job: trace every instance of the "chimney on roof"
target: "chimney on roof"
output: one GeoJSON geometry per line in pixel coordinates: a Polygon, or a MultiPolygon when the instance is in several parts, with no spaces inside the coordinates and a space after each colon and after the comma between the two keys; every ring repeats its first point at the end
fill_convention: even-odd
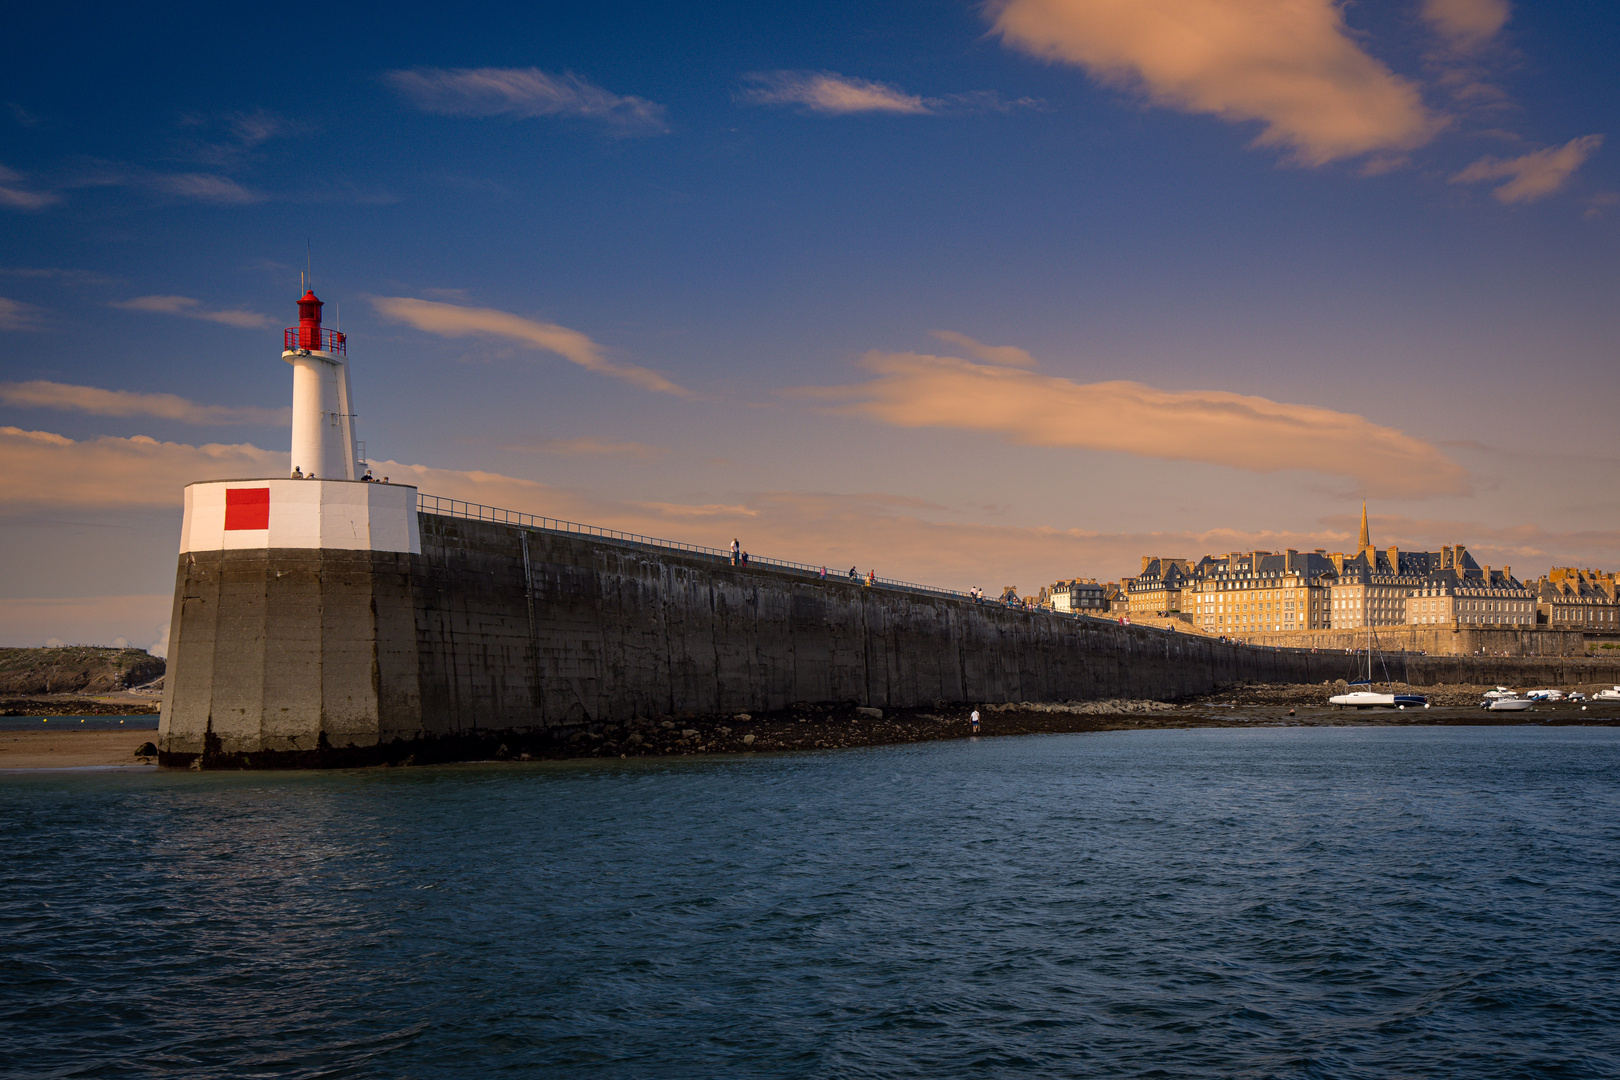
{"type": "Polygon", "coordinates": [[[1155,557],[1145,555],[1141,557],[1141,568],[1139,573],[1145,573],[1151,563],[1154,561],[1155,557]]]}

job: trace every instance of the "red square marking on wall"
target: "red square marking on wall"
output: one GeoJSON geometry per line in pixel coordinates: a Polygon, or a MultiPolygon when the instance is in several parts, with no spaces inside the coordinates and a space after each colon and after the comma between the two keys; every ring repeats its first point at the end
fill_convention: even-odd
{"type": "Polygon", "coordinates": [[[269,527],[270,488],[226,489],[224,530],[263,530],[269,527]]]}

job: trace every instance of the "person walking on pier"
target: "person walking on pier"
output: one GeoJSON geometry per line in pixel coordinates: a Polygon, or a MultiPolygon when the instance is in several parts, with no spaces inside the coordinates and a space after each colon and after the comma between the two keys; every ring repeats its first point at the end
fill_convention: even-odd
{"type": "Polygon", "coordinates": [[[740,547],[740,543],[738,539],[734,538],[730,545],[731,559],[731,564],[735,566],[739,565],[740,547]]]}

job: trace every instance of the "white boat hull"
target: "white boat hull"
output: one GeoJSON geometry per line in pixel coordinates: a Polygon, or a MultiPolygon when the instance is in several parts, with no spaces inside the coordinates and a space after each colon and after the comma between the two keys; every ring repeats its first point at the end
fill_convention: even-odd
{"type": "Polygon", "coordinates": [[[1536,704],[1533,700],[1518,698],[1500,698],[1489,701],[1485,706],[1486,711],[1523,711],[1531,708],[1536,704]]]}
{"type": "Polygon", "coordinates": [[[1425,696],[1408,693],[1396,694],[1367,691],[1356,691],[1332,696],[1328,700],[1328,704],[1338,707],[1369,708],[1426,708],[1428,704],[1425,696]]]}

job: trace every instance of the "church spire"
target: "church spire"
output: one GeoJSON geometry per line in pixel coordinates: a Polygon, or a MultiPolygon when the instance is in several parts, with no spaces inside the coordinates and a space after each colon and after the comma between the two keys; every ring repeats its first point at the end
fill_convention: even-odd
{"type": "Polygon", "coordinates": [[[1367,510],[1365,501],[1364,500],[1361,516],[1359,539],[1358,548],[1363,551],[1371,546],[1368,523],[1367,510]]]}

